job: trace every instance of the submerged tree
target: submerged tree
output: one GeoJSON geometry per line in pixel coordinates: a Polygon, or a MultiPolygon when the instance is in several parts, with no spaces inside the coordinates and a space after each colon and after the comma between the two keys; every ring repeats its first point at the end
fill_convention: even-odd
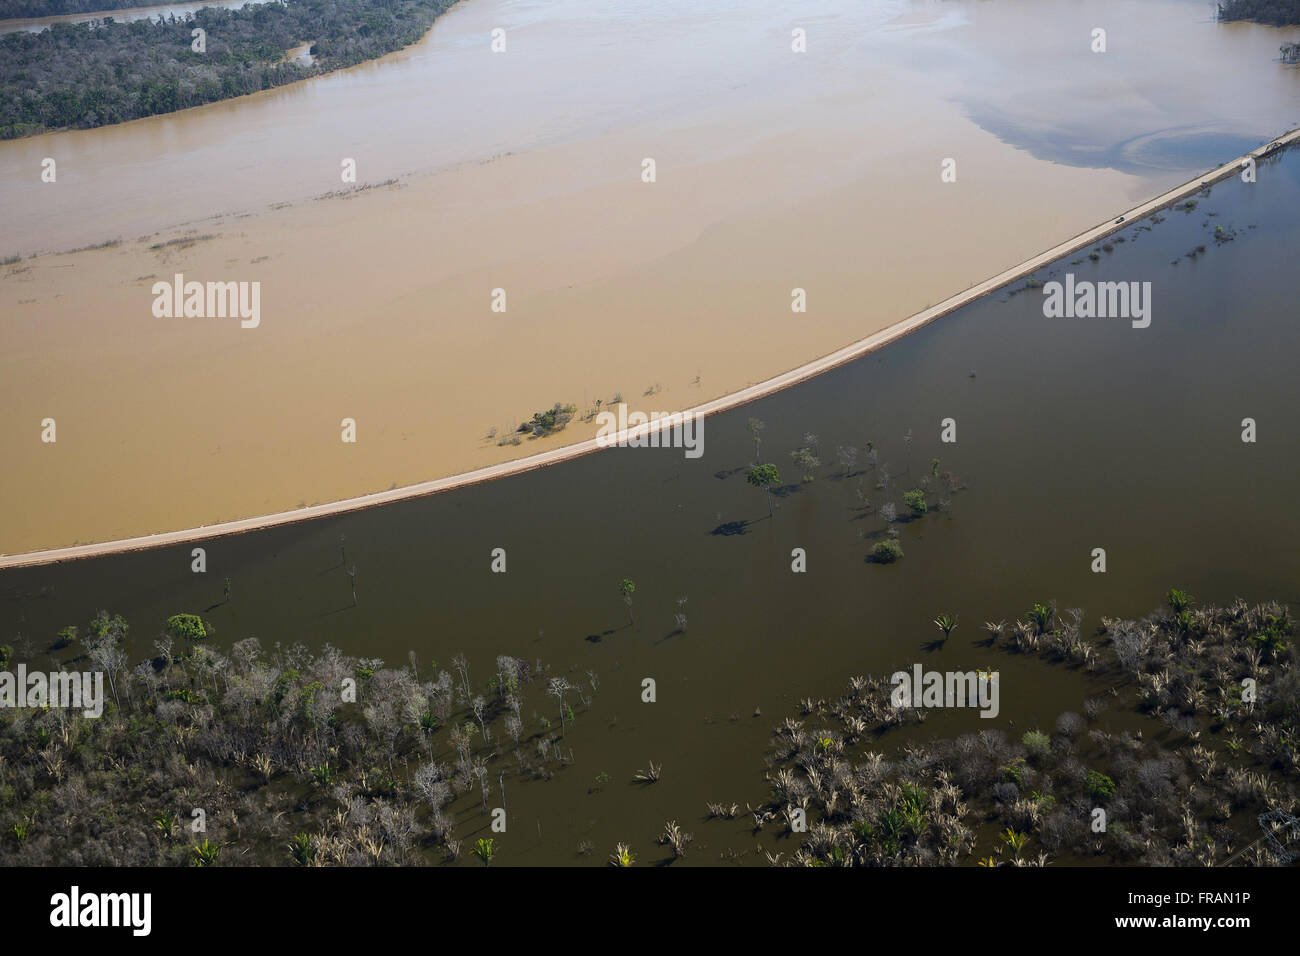
{"type": "Polygon", "coordinates": [[[476,843],[472,851],[474,856],[478,858],[486,868],[490,864],[495,855],[496,849],[495,840],[490,838],[480,838],[476,843]]]}
{"type": "Polygon", "coordinates": [[[616,845],[615,852],[611,854],[610,861],[613,866],[620,868],[626,868],[632,866],[636,858],[635,854],[631,851],[627,844],[621,842],[616,845]]]}
{"type": "Polygon", "coordinates": [[[858,454],[858,448],[851,446],[837,446],[837,457],[840,463],[844,466],[845,472],[847,478],[854,464],[858,454]]]}
{"type": "Polygon", "coordinates": [[[815,469],[821,465],[821,461],[817,453],[819,441],[816,435],[809,433],[804,435],[804,445],[790,454],[803,473],[802,480],[806,482],[813,482],[815,469]]]}
{"type": "MultiPolygon", "coordinates": [[[[108,678],[115,702],[120,709],[116,677],[120,672],[124,672],[127,665],[126,653],[120,646],[125,639],[128,629],[125,619],[118,615],[109,615],[107,611],[101,611],[91,623],[90,628],[91,634],[85,642],[91,660],[97,668],[105,673],[108,678]]],[[[130,673],[126,671],[123,675],[124,681],[129,681],[130,673]]],[[[181,615],[180,617],[194,617],[191,615],[181,615]]]]}
{"type": "Polygon", "coordinates": [[[892,563],[904,556],[903,549],[896,539],[889,538],[878,542],[873,547],[871,553],[871,560],[876,563],[892,563]]]}
{"type": "Polygon", "coordinates": [[[565,717],[564,695],[573,688],[566,679],[562,677],[557,677],[549,679],[547,693],[557,699],[559,709],[561,733],[563,733],[565,717]]]}
{"type": "Polygon", "coordinates": [[[766,428],[766,424],[759,418],[753,417],[748,420],[748,426],[751,432],[755,445],[755,461],[757,462],[761,460],[760,448],[761,444],[761,432],[766,428]]]}
{"type": "Polygon", "coordinates": [[[1047,633],[1051,627],[1057,610],[1054,602],[1045,603],[1035,603],[1028,613],[1037,634],[1041,635],[1047,633]]]}
{"type": "Polygon", "coordinates": [[[632,610],[632,606],[633,602],[632,597],[636,589],[635,583],[629,578],[623,578],[619,585],[619,591],[622,596],[628,612],[629,622],[632,626],[635,626],[632,610]]]}
{"type": "Polygon", "coordinates": [[[750,467],[746,479],[748,483],[765,491],[769,510],[769,518],[773,515],[771,496],[771,488],[780,483],[780,476],[775,464],[761,464],[750,467]]]}
{"type": "Polygon", "coordinates": [[[170,637],[192,643],[206,639],[212,631],[198,615],[183,613],[173,615],[166,620],[165,633],[170,637]]]}
{"type": "Polygon", "coordinates": [[[808,448],[801,448],[790,454],[802,472],[802,481],[811,482],[815,479],[814,471],[822,463],[808,448]]]}
{"type": "Polygon", "coordinates": [[[942,614],[932,622],[944,633],[944,641],[946,642],[957,625],[958,621],[956,615],[942,614]]]}

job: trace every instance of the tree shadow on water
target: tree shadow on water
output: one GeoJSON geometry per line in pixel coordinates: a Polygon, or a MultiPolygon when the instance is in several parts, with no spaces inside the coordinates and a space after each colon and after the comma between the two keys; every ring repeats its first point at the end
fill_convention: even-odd
{"type": "Polygon", "coordinates": [[[715,536],[729,536],[742,535],[748,533],[748,528],[749,522],[747,519],[738,521],[725,522],[712,529],[709,534],[715,536]]]}

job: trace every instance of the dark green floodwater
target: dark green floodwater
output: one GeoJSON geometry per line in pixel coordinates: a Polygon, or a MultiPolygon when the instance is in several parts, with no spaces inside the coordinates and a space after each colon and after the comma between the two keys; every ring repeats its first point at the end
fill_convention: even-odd
{"type": "MultiPolygon", "coordinates": [[[[1022,616],[1034,600],[1084,608],[1088,633],[1102,616],[1141,616],[1175,585],[1204,601],[1300,599],[1300,531],[1296,293],[1300,159],[1293,153],[1260,168],[1257,184],[1222,183],[1191,212],[1169,211],[1149,230],[1134,222],[1095,264],[1082,253],[1036,277],[1152,282],[1152,325],[1138,330],[1122,319],[1046,319],[1040,291],[998,292],[876,354],[782,394],[706,421],[704,457],[690,461],[674,450],[615,449],[521,477],[346,517],[207,543],[208,574],[191,574],[189,547],[0,574],[0,640],[47,648],[57,629],[106,608],[128,617],[138,659],[175,611],[205,611],[223,648],[241,638],[335,645],[400,666],[414,649],[423,663],[465,652],[480,683],[506,652],[601,679],[600,693],[565,738],[576,760],[549,782],[516,785],[500,863],[575,863],[578,842],[591,840],[598,862],[623,840],[648,864],[667,855],[652,841],[670,818],[697,835],[689,862],[756,861],[748,818],[704,823],[705,801],[758,802],[765,796],[763,757],[771,729],[804,696],[835,695],[849,676],[911,667],[1001,670],[1001,715],[984,721],[973,711],[939,711],[925,726],[927,735],[1046,723],[1106,686],[1078,672],[977,647],[981,621],[1022,616]],[[883,525],[876,513],[859,510],[858,488],[878,507],[883,497],[862,453],[848,479],[834,459],[837,444],[864,447],[870,439],[893,474],[889,496],[897,503],[936,456],[963,481],[950,510],[899,525],[906,557],[891,567],[864,562],[883,525]],[[753,459],[749,417],[767,421],[762,456],[779,464],[787,486],[770,521],[762,493],[746,484],[741,469],[753,459]],[[804,485],[789,456],[807,431],[819,435],[824,466],[804,485]],[[957,613],[961,623],[943,651],[924,651],[940,612],[957,613]],[[355,609],[339,552],[340,534],[358,571],[355,609]],[[616,588],[623,577],[636,580],[633,629],[616,588]],[[650,759],[664,768],[652,788],[630,782],[650,759]],[[689,629],[672,635],[676,599],[684,596],[689,629]],[[508,552],[508,573],[489,572],[491,550],[508,552]],[[957,443],[940,443],[940,421],[956,419],[957,443]],[[1241,442],[1241,419],[1258,422],[1258,443],[1241,442]],[[643,677],[657,680],[658,702],[641,703],[643,677]],[[1093,548],[1107,550],[1107,573],[1090,572],[1093,548]],[[807,549],[807,573],[791,573],[794,547],[807,549]],[[1237,238],[1216,245],[1215,225],[1237,238]],[[221,604],[227,575],[235,600],[221,604]],[[611,781],[589,793],[601,772],[611,781]]],[[[474,799],[458,815],[465,838],[483,826],[474,799]]],[[[546,705],[536,691],[525,710],[546,705]]]]}

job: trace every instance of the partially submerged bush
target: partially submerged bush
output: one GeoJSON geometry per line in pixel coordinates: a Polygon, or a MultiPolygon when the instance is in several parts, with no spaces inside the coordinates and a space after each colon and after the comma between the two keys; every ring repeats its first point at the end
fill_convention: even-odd
{"type": "Polygon", "coordinates": [[[892,563],[905,555],[899,542],[891,538],[876,543],[871,550],[870,560],[876,563],[892,563]]]}
{"type": "Polygon", "coordinates": [[[213,631],[198,615],[186,613],[172,615],[167,620],[165,630],[168,635],[176,639],[193,642],[206,639],[213,631]]]}
{"type": "Polygon", "coordinates": [[[1022,736],[1021,741],[1030,757],[1034,759],[1043,759],[1050,755],[1051,749],[1051,740],[1047,735],[1037,731],[1029,731],[1022,736]]]}
{"type": "Polygon", "coordinates": [[[1104,800],[1114,796],[1116,788],[1114,781],[1108,776],[1097,771],[1087,771],[1086,786],[1089,794],[1099,800],[1104,800]]]}

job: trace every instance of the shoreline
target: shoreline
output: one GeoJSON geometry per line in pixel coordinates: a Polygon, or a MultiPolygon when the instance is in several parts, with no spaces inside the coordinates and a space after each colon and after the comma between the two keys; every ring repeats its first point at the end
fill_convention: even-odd
{"type": "MultiPolygon", "coordinates": [[[[1260,147],[1122,213],[1122,224],[1114,217],[873,334],[774,377],[682,411],[707,417],[756,401],[862,357],[1002,287],[1198,192],[1203,184],[1214,184],[1236,174],[1245,158],[1257,159],[1300,140],[1300,128],[1281,134],[1260,147]]],[[[36,566],[204,541],[372,508],[520,474],[592,453],[607,446],[592,438],[547,451],[453,475],[388,490],[275,513],[190,528],[82,545],[0,555],[0,569],[36,566]]],[[[645,433],[655,428],[654,424],[620,432],[615,440],[645,433]]]]}
{"type": "MultiPolygon", "coordinates": [[[[241,12],[247,7],[265,5],[268,0],[160,0],[156,3],[117,8],[108,10],[42,17],[11,18],[0,21],[0,38],[18,33],[28,32],[38,36],[60,23],[67,23],[74,26],[109,19],[122,24],[153,20],[153,12],[158,11],[160,16],[170,8],[190,6],[197,2],[196,10],[181,10],[181,20],[207,8],[222,9],[241,12]],[[13,27],[14,23],[27,23],[48,18],[48,24],[35,32],[13,27]],[[138,13],[142,15],[116,21],[114,14],[138,13]]],[[[418,38],[406,44],[352,64],[325,68],[304,76],[258,90],[226,96],[159,113],[148,114],[91,127],[69,126],[47,128],[6,139],[0,142],[12,142],[71,133],[117,128],[144,120],[171,117],[219,104],[237,102],[316,79],[374,64],[412,49],[428,39],[437,21],[457,6],[462,0],[453,0],[446,8],[436,14],[418,38]]],[[[305,44],[297,44],[285,51],[275,60],[265,61],[262,65],[273,66],[300,59],[289,55],[312,45],[312,41],[305,44]]],[[[316,57],[309,57],[303,68],[318,67],[316,57]]],[[[46,253],[36,252],[32,256],[57,252],[48,249],[46,253]]]]}

